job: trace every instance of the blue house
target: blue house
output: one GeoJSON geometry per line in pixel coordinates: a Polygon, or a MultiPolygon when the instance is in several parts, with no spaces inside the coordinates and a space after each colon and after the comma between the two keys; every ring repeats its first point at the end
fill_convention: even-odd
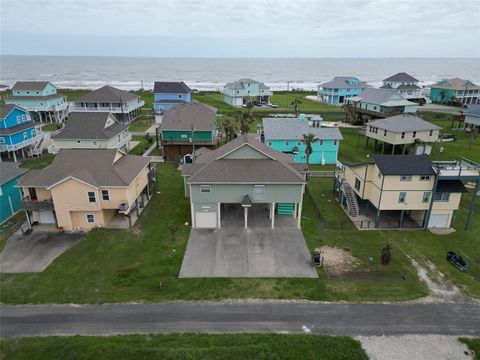
{"type": "Polygon", "coordinates": [[[19,150],[25,158],[26,153],[40,141],[43,139],[42,133],[37,129],[37,124],[32,121],[29,113],[27,110],[12,104],[0,105],[0,152],[3,157],[4,153],[8,159],[12,157],[16,163],[19,150]]]}
{"type": "Polygon", "coordinates": [[[355,77],[349,76],[339,76],[328,82],[322,84],[318,86],[318,90],[317,97],[319,102],[335,105],[339,105],[345,103],[345,99],[359,95],[362,91],[370,86],[355,77]]]}
{"type": "Polygon", "coordinates": [[[10,162],[0,162],[0,223],[3,222],[22,209],[21,202],[22,197],[20,188],[17,187],[17,182],[21,175],[27,171],[26,169],[22,169],[17,166],[17,164],[10,162]]]}
{"type": "Polygon", "coordinates": [[[264,143],[273,149],[291,155],[296,163],[307,163],[307,157],[305,152],[306,146],[303,140],[303,136],[309,134],[315,134],[316,140],[312,147],[313,151],[309,158],[308,164],[336,164],[339,147],[339,143],[343,138],[339,128],[322,128],[317,120],[310,122],[307,120],[299,118],[263,118],[263,134],[262,139],[264,143]]]}
{"type": "Polygon", "coordinates": [[[191,89],[183,82],[154,82],[154,112],[160,114],[174,107],[178,104],[183,104],[191,102],[191,89]]]}
{"type": "Polygon", "coordinates": [[[60,123],[64,121],[68,115],[69,111],[69,105],[64,96],[57,93],[57,89],[51,82],[37,81],[17,81],[11,89],[12,95],[4,100],[6,104],[12,104],[20,106],[29,111],[36,121],[41,122],[60,123]]]}

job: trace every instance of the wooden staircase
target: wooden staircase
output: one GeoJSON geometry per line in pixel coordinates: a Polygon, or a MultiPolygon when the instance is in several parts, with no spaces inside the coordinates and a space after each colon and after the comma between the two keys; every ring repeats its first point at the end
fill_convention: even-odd
{"type": "Polygon", "coordinates": [[[342,190],[344,194],[346,199],[347,209],[350,216],[354,217],[359,215],[359,207],[356,196],[352,188],[344,181],[342,184],[342,190]]]}

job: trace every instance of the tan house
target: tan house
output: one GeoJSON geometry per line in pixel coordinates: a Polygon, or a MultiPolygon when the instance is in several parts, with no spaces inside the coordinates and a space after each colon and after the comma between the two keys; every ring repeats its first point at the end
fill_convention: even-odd
{"type": "Polygon", "coordinates": [[[386,144],[390,145],[392,154],[394,154],[396,146],[403,146],[402,154],[405,154],[407,145],[418,144],[411,148],[414,155],[430,154],[431,147],[426,144],[438,141],[440,131],[440,127],[430,123],[416,116],[408,114],[404,114],[371,121],[366,124],[365,133],[365,149],[368,145],[369,139],[374,139],[372,144],[374,151],[378,142],[382,142],[382,155],[386,149],[386,144]]]}
{"type": "Polygon", "coordinates": [[[32,223],[53,224],[67,231],[82,230],[88,230],[97,227],[128,228],[133,225],[141,211],[150,197],[151,191],[151,186],[154,181],[154,169],[150,169],[149,158],[140,156],[128,155],[116,149],[97,150],[83,149],[61,149],[51,165],[41,170],[31,170],[20,179],[19,184],[23,193],[23,206],[28,213],[32,223]]]}
{"type": "Polygon", "coordinates": [[[344,164],[343,171],[337,172],[335,189],[340,203],[344,206],[357,227],[370,228],[450,228],[456,211],[459,207],[462,193],[467,191],[462,182],[463,176],[469,179],[479,179],[480,174],[477,166],[476,170],[463,170],[462,176],[462,164],[458,162],[451,162],[433,163],[427,155],[378,155],[373,157],[373,161],[368,163],[356,163],[344,164]]]}

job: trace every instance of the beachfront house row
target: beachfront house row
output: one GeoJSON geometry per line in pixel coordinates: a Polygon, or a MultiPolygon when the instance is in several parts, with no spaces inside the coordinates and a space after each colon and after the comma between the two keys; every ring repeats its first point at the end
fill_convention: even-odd
{"type": "Polygon", "coordinates": [[[249,78],[245,78],[226,84],[223,89],[222,94],[225,102],[233,106],[239,107],[245,105],[249,102],[256,104],[266,104],[270,103],[270,97],[272,94],[269,87],[263,83],[249,78]]]}
{"type": "Polygon", "coordinates": [[[118,149],[128,153],[129,148],[128,145],[132,137],[128,129],[126,124],[119,123],[115,116],[107,112],[71,112],[64,128],[57,134],[53,136],[53,145],[48,148],[49,152],[55,154],[61,149],[118,149]]]}
{"type": "Polygon", "coordinates": [[[216,109],[210,106],[197,102],[191,102],[184,104],[180,104],[164,113],[161,128],[161,134],[163,150],[163,155],[166,162],[183,162],[185,156],[192,156],[197,148],[203,147],[210,148],[215,148],[218,142],[218,138],[216,124],[216,109]]]}
{"type": "Polygon", "coordinates": [[[306,182],[305,177],[306,165],[295,164],[293,159],[288,155],[275,151],[250,135],[242,135],[217,149],[204,151],[194,159],[194,163],[182,164],[182,174],[185,186],[185,195],[190,198],[192,228],[210,228],[233,227],[247,228],[253,226],[262,226],[274,228],[278,225],[296,227],[300,228],[303,195],[306,182]]]}
{"type": "Polygon", "coordinates": [[[129,123],[138,117],[141,113],[141,109],[145,102],[138,96],[130,92],[118,89],[108,85],[92,91],[80,97],[72,103],[71,111],[80,112],[108,112],[113,113],[117,120],[123,123],[129,123]]]}
{"type": "Polygon", "coordinates": [[[336,173],[336,190],[339,202],[344,206],[357,227],[361,223],[363,227],[380,228],[450,228],[456,211],[459,207],[462,193],[467,192],[462,180],[476,181],[477,191],[480,178],[480,165],[467,160],[458,161],[433,163],[427,155],[375,155],[372,162],[345,163],[342,171],[336,173]]]}
{"type": "Polygon", "coordinates": [[[303,118],[264,118],[262,122],[263,126],[262,140],[268,146],[277,151],[290,155],[296,163],[307,163],[306,145],[303,140],[305,135],[312,134],[316,137],[311,147],[312,151],[308,159],[308,164],[336,164],[340,142],[343,138],[339,128],[321,128],[318,120],[309,121],[303,118]]]}
{"type": "Polygon", "coordinates": [[[378,142],[382,142],[382,154],[391,148],[391,153],[394,154],[396,149],[402,149],[402,154],[405,154],[408,146],[410,147],[410,153],[417,155],[430,154],[431,146],[427,144],[438,141],[441,128],[418,117],[410,114],[404,114],[391,117],[369,121],[366,125],[364,132],[366,137],[364,147],[367,148],[369,139],[373,139],[372,146],[374,152],[378,142]]]}
{"type": "Polygon", "coordinates": [[[0,223],[2,223],[18,212],[22,209],[21,202],[21,194],[20,190],[17,186],[17,182],[21,175],[27,171],[26,169],[19,168],[16,163],[8,162],[0,162],[0,223]]]}
{"type": "Polygon", "coordinates": [[[191,102],[191,89],[183,82],[154,82],[154,113],[161,114],[166,111],[169,110],[179,104],[187,103],[191,102]]]}
{"type": "Polygon", "coordinates": [[[394,89],[400,93],[405,99],[417,102],[425,102],[421,95],[421,88],[419,85],[419,80],[408,74],[404,72],[400,72],[383,80],[383,84],[380,88],[387,89],[394,89]]]}
{"type": "Polygon", "coordinates": [[[480,104],[476,105],[469,105],[465,113],[465,126],[476,127],[480,127],[480,104]]]}
{"type": "Polygon", "coordinates": [[[13,159],[16,163],[17,159],[17,156],[21,154],[23,158],[32,154],[32,150],[40,143],[43,142],[43,134],[39,129],[38,123],[33,122],[29,112],[25,109],[19,106],[12,104],[0,105],[0,156],[5,159],[13,159]]]}
{"type": "Polygon", "coordinates": [[[367,88],[357,96],[347,99],[344,109],[354,122],[359,122],[363,123],[367,120],[378,118],[382,118],[407,113],[417,113],[418,104],[407,100],[397,91],[393,89],[383,89],[367,88]]]}
{"type": "Polygon", "coordinates": [[[317,100],[320,102],[335,105],[339,105],[345,103],[345,99],[359,95],[362,91],[369,87],[366,83],[361,81],[357,78],[352,76],[336,76],[331,81],[318,85],[317,100]]]}
{"type": "Polygon", "coordinates": [[[430,87],[430,98],[434,103],[447,104],[453,102],[461,103],[465,105],[474,104],[480,104],[480,86],[475,84],[470,81],[457,78],[453,78],[451,79],[444,79],[430,87]]]}
{"type": "Polygon", "coordinates": [[[11,89],[12,96],[5,98],[5,103],[20,106],[29,111],[34,121],[40,122],[61,123],[66,119],[69,113],[69,105],[64,96],[57,93],[57,88],[52,83],[43,81],[17,81],[11,89]]]}
{"type": "Polygon", "coordinates": [[[50,224],[67,231],[79,230],[83,231],[98,227],[119,228],[128,228],[133,225],[150,197],[154,169],[150,169],[149,158],[141,156],[128,155],[117,149],[96,150],[88,149],[61,149],[56,156],[52,164],[42,170],[31,170],[22,177],[19,182],[23,195],[23,207],[28,213],[31,223],[50,224]]]}

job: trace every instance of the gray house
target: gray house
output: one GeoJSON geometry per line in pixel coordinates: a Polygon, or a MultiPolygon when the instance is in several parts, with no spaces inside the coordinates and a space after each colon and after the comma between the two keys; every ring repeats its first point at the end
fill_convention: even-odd
{"type": "Polygon", "coordinates": [[[219,228],[233,222],[243,222],[246,229],[252,220],[257,223],[261,221],[274,228],[276,221],[292,220],[299,229],[300,227],[303,194],[306,182],[305,175],[307,168],[306,164],[295,164],[293,159],[288,155],[274,150],[249,135],[243,135],[215,150],[203,149],[196,157],[194,163],[182,165],[182,175],[184,179],[186,196],[190,196],[192,228],[219,228]]]}
{"type": "Polygon", "coordinates": [[[480,127],[480,105],[468,105],[467,111],[465,113],[465,126],[467,126],[476,127],[474,126],[480,127]]]}

